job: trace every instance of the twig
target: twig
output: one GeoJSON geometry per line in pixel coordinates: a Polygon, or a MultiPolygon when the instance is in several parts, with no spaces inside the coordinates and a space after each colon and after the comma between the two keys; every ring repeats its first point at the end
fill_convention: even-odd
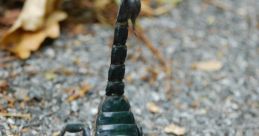
{"type": "Polygon", "coordinates": [[[15,113],[2,113],[1,111],[0,116],[5,117],[11,117],[18,118],[31,119],[31,115],[29,114],[15,113]]]}
{"type": "Polygon", "coordinates": [[[151,51],[162,66],[164,71],[166,75],[165,87],[163,88],[165,88],[165,92],[167,93],[171,92],[172,86],[171,82],[172,78],[172,71],[171,64],[172,62],[167,60],[162,54],[153,44],[148,38],[145,34],[142,28],[138,25],[137,29],[135,30],[137,35],[139,39],[140,40],[144,43],[147,48],[151,51]]]}
{"type": "Polygon", "coordinates": [[[214,6],[218,8],[226,11],[227,10],[231,10],[231,7],[223,2],[222,1],[214,0],[204,0],[205,2],[214,6]]]}
{"type": "Polygon", "coordinates": [[[137,35],[139,39],[140,40],[144,43],[147,48],[153,53],[161,65],[165,66],[166,64],[165,58],[163,57],[161,53],[153,44],[148,38],[143,31],[143,28],[142,30],[141,26],[138,25],[136,30],[135,30],[137,35]]]}
{"type": "Polygon", "coordinates": [[[171,64],[172,66],[172,62],[168,62],[167,68],[166,71],[165,85],[164,89],[165,88],[166,97],[169,101],[172,97],[173,93],[172,88],[173,88],[172,83],[173,78],[171,64]]]}

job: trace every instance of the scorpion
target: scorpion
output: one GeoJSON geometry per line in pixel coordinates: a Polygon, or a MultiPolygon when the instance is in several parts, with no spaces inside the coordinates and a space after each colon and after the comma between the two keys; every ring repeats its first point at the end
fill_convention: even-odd
{"type": "MultiPolygon", "coordinates": [[[[127,99],[124,95],[124,88],[125,86],[123,80],[125,73],[125,61],[127,54],[127,48],[126,43],[128,36],[128,20],[132,20],[131,21],[133,25],[133,29],[135,29],[135,23],[136,19],[140,12],[141,8],[141,4],[140,0],[122,0],[119,9],[115,26],[114,36],[112,49],[111,54],[111,62],[110,67],[108,73],[108,80],[106,88],[106,95],[104,99],[99,106],[98,111],[97,118],[96,116],[94,135],[97,136],[143,136],[142,128],[138,126],[131,111],[129,103],[127,99]]],[[[90,130],[84,124],[78,123],[73,124],[69,124],[65,126],[61,133],[61,136],[64,136],[66,132],[76,133],[79,132],[83,132],[83,136],[90,136],[90,130]]]]}

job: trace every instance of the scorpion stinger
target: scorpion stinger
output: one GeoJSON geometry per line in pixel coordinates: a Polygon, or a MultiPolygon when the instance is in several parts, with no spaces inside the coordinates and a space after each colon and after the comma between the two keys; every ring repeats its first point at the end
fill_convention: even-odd
{"type": "MultiPolygon", "coordinates": [[[[95,136],[123,136],[121,135],[128,136],[143,136],[142,129],[138,126],[136,122],[133,114],[130,109],[130,105],[128,101],[124,95],[124,86],[125,86],[123,81],[125,72],[125,64],[124,64],[127,54],[127,50],[126,43],[128,36],[128,20],[131,20],[134,28],[136,18],[140,14],[141,4],[140,0],[122,0],[116,22],[114,35],[114,39],[111,54],[111,62],[108,74],[108,82],[106,88],[106,96],[102,103],[100,104],[95,126],[95,136]]],[[[63,136],[66,131],[71,132],[78,132],[82,131],[87,136],[89,135],[85,132],[88,131],[82,127],[84,126],[80,124],[68,124],[65,128],[60,136],[63,136]]]]}

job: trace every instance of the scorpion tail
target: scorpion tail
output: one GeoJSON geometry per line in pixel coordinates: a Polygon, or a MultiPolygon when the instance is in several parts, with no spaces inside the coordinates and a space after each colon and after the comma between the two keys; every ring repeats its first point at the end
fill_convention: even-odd
{"type": "Polygon", "coordinates": [[[127,53],[126,43],[128,36],[128,20],[132,21],[134,28],[136,18],[139,14],[141,6],[140,0],[122,0],[117,18],[114,35],[114,40],[111,55],[111,63],[108,75],[108,81],[106,89],[106,97],[99,107],[99,112],[96,121],[96,125],[95,136],[117,136],[121,135],[128,136],[142,136],[142,130],[140,129],[135,121],[134,116],[130,109],[130,105],[128,101],[124,96],[124,84],[123,80],[125,72],[125,64],[124,64],[127,53]]]}

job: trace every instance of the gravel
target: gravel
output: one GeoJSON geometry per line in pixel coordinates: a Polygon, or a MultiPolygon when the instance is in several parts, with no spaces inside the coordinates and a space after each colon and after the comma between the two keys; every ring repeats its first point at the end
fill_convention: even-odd
{"type": "MultiPolygon", "coordinates": [[[[150,51],[141,42],[130,36],[128,44],[129,50],[126,65],[126,95],[129,99],[136,118],[143,128],[145,135],[152,136],[165,136],[170,134],[165,133],[164,128],[171,124],[175,124],[186,129],[186,136],[227,136],[259,136],[259,42],[258,37],[259,3],[255,0],[232,0],[216,1],[209,4],[202,0],[185,0],[169,13],[155,18],[142,18],[140,22],[150,40],[164,55],[171,64],[173,71],[170,92],[165,91],[165,83],[167,79],[158,62],[150,51]],[[209,60],[217,60],[224,66],[216,71],[205,71],[193,68],[192,64],[209,60]],[[146,104],[150,102],[156,104],[160,109],[158,113],[150,112],[146,104]],[[147,69],[157,70],[157,78],[142,78],[154,76],[147,69]],[[139,56],[137,60],[133,60],[135,56],[139,56]]],[[[9,62],[7,66],[0,69],[0,80],[7,81],[9,85],[8,92],[0,92],[0,105],[10,113],[16,113],[31,114],[31,119],[8,117],[0,117],[0,135],[21,135],[25,136],[38,135],[56,135],[67,122],[82,122],[93,127],[98,105],[105,94],[104,89],[106,84],[110,55],[110,48],[108,44],[113,36],[113,28],[99,25],[87,25],[86,29],[91,31],[90,34],[71,36],[64,34],[56,41],[43,47],[32,55],[30,59],[24,61],[16,59],[9,62]],[[67,102],[68,97],[80,88],[85,83],[91,84],[92,88],[85,96],[71,102],[67,102]]],[[[7,54],[1,51],[2,56],[7,54]]]]}

